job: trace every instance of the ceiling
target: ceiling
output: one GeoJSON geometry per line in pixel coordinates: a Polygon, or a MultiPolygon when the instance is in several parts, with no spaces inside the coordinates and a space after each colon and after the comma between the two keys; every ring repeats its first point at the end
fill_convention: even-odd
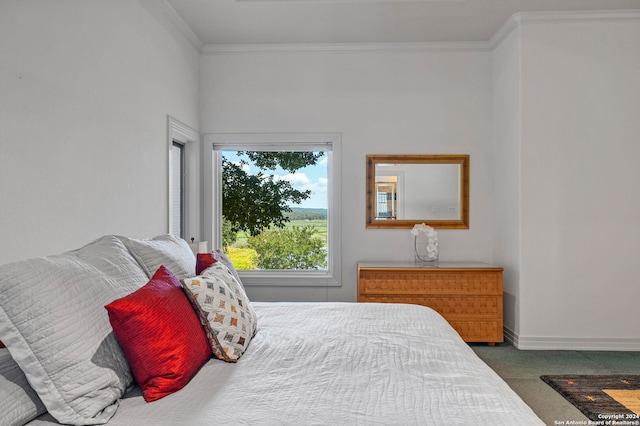
{"type": "Polygon", "coordinates": [[[513,13],[529,11],[574,11],[640,9],[640,0],[166,0],[204,44],[220,44],[363,43],[423,42],[467,42],[488,41],[513,13]]]}

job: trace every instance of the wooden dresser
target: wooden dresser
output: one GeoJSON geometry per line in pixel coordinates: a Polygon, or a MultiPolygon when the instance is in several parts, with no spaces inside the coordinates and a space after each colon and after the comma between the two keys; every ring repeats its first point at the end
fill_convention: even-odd
{"type": "Polygon", "coordinates": [[[410,262],[360,262],[358,266],[358,302],[375,302],[419,304],[430,307],[440,313],[458,332],[466,342],[486,342],[492,346],[496,343],[503,342],[503,297],[502,278],[503,268],[480,263],[463,262],[440,262],[435,266],[424,266],[410,262]]]}

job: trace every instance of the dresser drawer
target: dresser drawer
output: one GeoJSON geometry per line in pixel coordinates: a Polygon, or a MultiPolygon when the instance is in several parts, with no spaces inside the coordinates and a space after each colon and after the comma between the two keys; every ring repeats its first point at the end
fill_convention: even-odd
{"type": "Polygon", "coordinates": [[[391,295],[387,296],[383,295],[368,295],[360,299],[360,302],[395,303],[401,303],[416,304],[430,307],[435,310],[447,319],[462,318],[488,318],[486,317],[498,318],[502,316],[502,300],[501,296],[477,296],[473,297],[463,296],[438,297],[420,296],[401,296],[391,295]]]}
{"type": "Polygon", "coordinates": [[[453,328],[460,334],[466,342],[479,342],[498,343],[503,341],[503,323],[502,319],[495,319],[497,320],[471,321],[448,321],[453,328]]]}
{"type": "Polygon", "coordinates": [[[425,273],[425,269],[409,270],[370,270],[362,269],[359,274],[360,293],[364,295],[387,294],[409,295],[418,294],[475,294],[479,295],[484,294],[491,295],[502,294],[502,271],[442,271],[425,273]]]}

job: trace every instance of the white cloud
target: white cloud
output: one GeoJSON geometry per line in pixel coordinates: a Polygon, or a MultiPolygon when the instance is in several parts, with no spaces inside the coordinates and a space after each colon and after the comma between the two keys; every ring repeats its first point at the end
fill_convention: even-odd
{"type": "Polygon", "coordinates": [[[292,173],[285,175],[274,175],[274,180],[285,180],[291,183],[294,188],[302,191],[311,190],[313,194],[326,193],[328,180],[327,178],[320,177],[317,182],[313,182],[306,173],[292,173]]]}
{"type": "Polygon", "coordinates": [[[277,175],[276,179],[289,181],[294,187],[306,185],[310,184],[311,180],[309,178],[306,173],[290,173],[281,177],[277,175]]]}
{"type": "Polygon", "coordinates": [[[246,173],[250,173],[251,171],[251,167],[249,164],[240,162],[241,161],[236,161],[232,163],[237,166],[241,166],[242,170],[246,172],[246,173]]]}

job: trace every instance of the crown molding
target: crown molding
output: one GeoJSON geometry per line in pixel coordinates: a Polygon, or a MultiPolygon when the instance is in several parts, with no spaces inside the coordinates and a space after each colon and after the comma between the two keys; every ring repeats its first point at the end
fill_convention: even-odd
{"type": "Polygon", "coordinates": [[[200,140],[200,133],[195,129],[189,126],[170,116],[167,116],[167,133],[173,137],[170,139],[178,139],[179,141],[184,143],[189,142],[196,142],[200,140]]]}
{"type": "Polygon", "coordinates": [[[511,15],[505,22],[493,35],[488,41],[488,45],[491,50],[493,50],[513,32],[517,28],[520,26],[520,19],[515,15],[511,15]]]}
{"type": "Polygon", "coordinates": [[[165,26],[169,32],[177,34],[181,36],[193,47],[200,53],[205,45],[183,19],[168,2],[167,0],[139,0],[140,3],[159,21],[161,25],[165,26]]]}
{"type": "Polygon", "coordinates": [[[521,12],[513,15],[514,18],[521,23],[557,23],[580,22],[603,21],[635,21],[640,19],[640,9],[626,9],[622,10],[596,10],[574,11],[538,12],[521,12]]]}
{"type": "Polygon", "coordinates": [[[386,52],[473,52],[492,51],[517,28],[524,24],[559,23],[592,22],[635,22],[640,20],[640,9],[575,11],[531,12],[520,12],[510,16],[488,41],[484,42],[398,42],[376,43],[304,43],[282,44],[204,44],[169,3],[165,0],[139,0],[160,22],[171,30],[176,31],[190,43],[197,51],[203,55],[251,54],[262,53],[347,53],[386,52]]]}
{"type": "Polygon", "coordinates": [[[434,42],[428,43],[418,42],[390,43],[328,43],[324,44],[310,43],[282,44],[206,44],[202,50],[202,55],[252,54],[261,53],[357,53],[380,52],[417,52],[432,51],[453,52],[457,51],[472,52],[485,52],[491,50],[487,42],[434,42]]]}
{"type": "Polygon", "coordinates": [[[511,15],[487,42],[428,42],[368,43],[343,43],[309,44],[305,43],[291,44],[205,44],[201,51],[202,55],[250,54],[263,53],[352,53],[375,52],[432,52],[436,51],[449,52],[473,52],[492,51],[517,28],[522,25],[530,24],[553,23],[598,22],[635,22],[640,20],[640,9],[631,9],[627,10],[571,11],[537,12],[522,12],[511,15]]]}
{"type": "Polygon", "coordinates": [[[517,28],[522,25],[531,24],[575,23],[598,22],[635,22],[640,21],[640,9],[630,9],[626,10],[604,10],[582,11],[529,12],[523,12],[517,13],[509,17],[505,23],[497,30],[487,43],[489,48],[493,50],[517,28]]]}

